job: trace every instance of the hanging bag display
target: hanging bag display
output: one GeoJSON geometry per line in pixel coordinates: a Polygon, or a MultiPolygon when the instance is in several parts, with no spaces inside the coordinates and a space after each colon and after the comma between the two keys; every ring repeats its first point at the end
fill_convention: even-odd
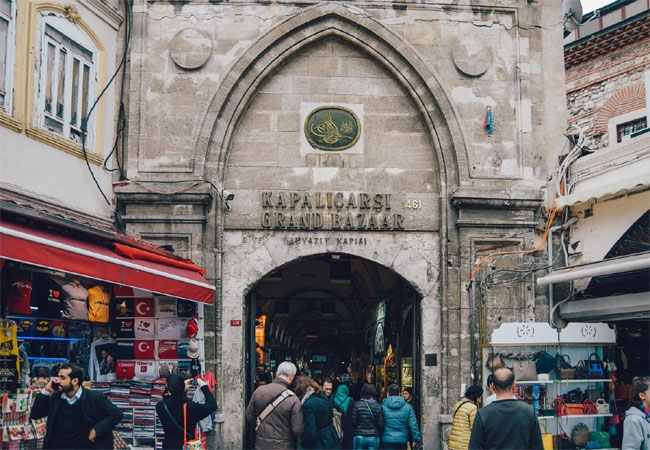
{"type": "Polygon", "coordinates": [[[566,379],[574,379],[574,370],[570,363],[570,359],[568,355],[562,355],[558,353],[555,358],[556,365],[555,366],[556,370],[557,378],[561,380],[566,379]]]}
{"type": "Polygon", "coordinates": [[[523,357],[518,357],[515,361],[512,369],[514,373],[516,381],[537,381],[538,377],[536,366],[535,362],[530,359],[523,357]]]}
{"type": "Polygon", "coordinates": [[[505,364],[500,353],[495,353],[497,354],[492,353],[487,355],[485,367],[493,372],[500,368],[504,368],[505,364]]]}
{"type": "Polygon", "coordinates": [[[588,377],[591,379],[601,379],[605,377],[605,366],[603,361],[599,359],[598,353],[593,352],[589,357],[587,362],[588,372],[588,377]]]}
{"type": "Polygon", "coordinates": [[[592,401],[592,402],[596,402],[598,399],[602,397],[603,392],[595,386],[593,385],[589,385],[585,391],[585,397],[592,401]]]}
{"type": "Polygon", "coordinates": [[[538,375],[541,374],[547,374],[551,372],[556,365],[555,358],[547,352],[542,350],[535,354],[532,360],[535,362],[538,375]]]}
{"type": "Polygon", "coordinates": [[[610,405],[602,398],[598,398],[595,403],[597,410],[597,414],[605,414],[609,415],[610,413],[610,405]]]}
{"type": "Polygon", "coordinates": [[[583,403],[583,413],[586,414],[597,414],[597,407],[595,403],[589,399],[585,399],[583,403]]]}
{"type": "Polygon", "coordinates": [[[587,425],[583,423],[579,423],[573,427],[571,434],[571,440],[574,445],[579,448],[584,447],[585,443],[590,440],[590,431],[587,425]]]}
{"type": "Polygon", "coordinates": [[[587,363],[584,359],[578,362],[578,363],[574,368],[574,378],[577,379],[587,379],[589,376],[589,372],[588,368],[587,363]]]}

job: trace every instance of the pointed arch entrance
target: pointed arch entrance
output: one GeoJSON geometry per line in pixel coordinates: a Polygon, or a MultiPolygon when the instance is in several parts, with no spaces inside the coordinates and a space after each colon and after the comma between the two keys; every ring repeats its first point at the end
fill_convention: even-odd
{"type": "MultiPolygon", "coordinates": [[[[366,382],[374,384],[383,398],[388,385],[394,383],[402,387],[412,387],[415,393],[414,406],[418,411],[420,386],[419,379],[419,342],[421,296],[408,281],[391,269],[362,257],[351,254],[328,252],[294,260],[269,272],[256,283],[246,297],[248,309],[246,377],[246,396],[248,400],[257,386],[271,381],[271,375],[282,361],[290,361],[296,364],[300,373],[306,374],[319,381],[329,378],[334,381],[334,393],[339,383],[349,384],[353,398],[358,395],[357,387],[366,382]]],[[[253,438],[249,426],[246,434],[250,444],[253,438]]]]}
{"type": "MultiPolygon", "coordinates": [[[[411,321],[422,325],[421,331],[401,326],[400,333],[418,332],[409,342],[413,355],[434,356],[443,354],[441,304],[446,295],[446,264],[441,264],[454,237],[449,235],[448,217],[451,213],[448,197],[451,187],[457,185],[467,169],[464,137],[448,92],[414,49],[379,22],[339,4],[323,3],[287,20],[254,43],[225,76],[208,111],[197,143],[196,169],[235,194],[229,210],[218,206],[208,220],[208,246],[214,241],[221,278],[215,352],[221,379],[243,381],[224,385],[222,395],[224,448],[239,448],[248,428],[242,413],[254,382],[256,345],[251,331],[258,315],[250,309],[264,308],[258,287],[279,268],[301,267],[303,262],[349,254],[371,271],[385,272],[401,279],[410,301],[398,314],[411,314],[411,321]],[[300,143],[304,122],[300,115],[328,103],[364,112],[359,117],[363,131],[364,151],[321,154],[305,152],[300,143]],[[335,210],[321,211],[329,217],[329,226],[313,227],[302,220],[325,198],[346,198],[341,213],[351,220],[334,230],[335,210]],[[389,199],[373,212],[361,210],[363,198],[389,199]],[[377,226],[363,228],[360,216],[375,213],[377,226]],[[392,222],[383,228],[383,219],[399,215],[401,220],[392,222]],[[263,219],[268,212],[278,219],[270,225],[263,219]],[[289,207],[285,199],[304,199],[289,207]]],[[[435,439],[442,400],[441,368],[433,357],[413,368],[419,370],[421,419],[431,439],[435,439]]],[[[293,329],[272,320],[267,330],[275,342],[306,359],[310,357],[307,342],[295,342],[297,335],[307,336],[306,328],[293,329]]],[[[316,291],[282,293],[299,302],[321,295],[317,308],[323,315],[323,302],[333,293],[316,291]]],[[[378,329],[370,327],[360,339],[373,345],[378,329]]],[[[273,312],[284,297],[273,297],[273,312]]],[[[314,312],[305,312],[303,318],[313,320],[314,312]]],[[[338,367],[344,358],[333,357],[338,367]]],[[[375,294],[368,294],[367,299],[379,299],[375,294]]]]}

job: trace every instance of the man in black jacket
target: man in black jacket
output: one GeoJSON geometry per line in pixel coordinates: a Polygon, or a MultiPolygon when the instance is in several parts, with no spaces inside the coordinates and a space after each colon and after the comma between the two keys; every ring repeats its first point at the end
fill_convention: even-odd
{"type": "Polygon", "coordinates": [[[512,449],[543,450],[541,434],[538,418],[532,406],[512,397],[515,380],[512,370],[508,368],[500,368],[495,370],[493,383],[496,390],[496,400],[477,411],[473,425],[468,446],[469,450],[499,450],[512,449]]]}
{"type": "Polygon", "coordinates": [[[37,419],[47,416],[47,427],[43,445],[43,449],[80,449],[113,450],[113,437],[112,430],[123,418],[122,411],[100,392],[82,388],[84,374],[83,369],[74,363],[66,363],[61,366],[58,372],[58,377],[53,377],[36,397],[31,412],[31,419],[37,419]]]}

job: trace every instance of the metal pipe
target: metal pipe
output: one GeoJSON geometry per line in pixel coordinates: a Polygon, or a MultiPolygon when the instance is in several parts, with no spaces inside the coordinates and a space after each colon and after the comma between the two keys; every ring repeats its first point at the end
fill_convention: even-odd
{"type": "Polygon", "coordinates": [[[606,275],[650,268],[650,255],[646,254],[639,257],[628,257],[622,261],[610,261],[606,260],[587,267],[582,268],[570,267],[550,274],[537,280],[537,285],[550,285],[563,282],[584,278],[606,275]]]}
{"type": "MultiPolygon", "coordinates": [[[[553,271],[553,234],[558,231],[562,231],[573,224],[578,220],[573,218],[564,224],[550,228],[549,233],[547,239],[547,254],[549,276],[553,271]]],[[[549,284],[548,293],[548,309],[549,319],[548,321],[551,326],[555,328],[555,324],[552,317],[554,303],[554,299],[553,286],[549,284]]],[[[538,278],[537,283],[540,284],[538,278]]]]}

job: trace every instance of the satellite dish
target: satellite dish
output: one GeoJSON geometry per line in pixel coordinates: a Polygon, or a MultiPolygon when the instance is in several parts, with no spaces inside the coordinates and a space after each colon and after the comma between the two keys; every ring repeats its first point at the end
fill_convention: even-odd
{"type": "Polygon", "coordinates": [[[565,31],[569,32],[573,31],[579,27],[582,23],[583,9],[580,0],[563,0],[562,4],[563,8],[564,19],[563,23],[565,31]]]}

